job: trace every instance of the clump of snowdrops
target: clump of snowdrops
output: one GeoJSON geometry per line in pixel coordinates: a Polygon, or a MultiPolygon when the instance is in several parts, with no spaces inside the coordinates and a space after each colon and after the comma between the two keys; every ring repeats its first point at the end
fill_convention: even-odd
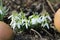
{"type": "Polygon", "coordinates": [[[11,16],[7,17],[10,19],[11,17],[11,23],[10,24],[13,29],[13,30],[18,29],[24,30],[22,29],[26,28],[24,29],[29,29],[29,27],[33,28],[35,24],[36,26],[37,24],[37,28],[39,24],[40,26],[41,27],[45,27],[49,29],[50,28],[49,24],[52,20],[49,15],[48,12],[45,11],[44,13],[42,12],[41,14],[33,13],[33,15],[32,15],[27,18],[24,12],[22,11],[19,13],[15,11],[13,11],[11,16]]]}

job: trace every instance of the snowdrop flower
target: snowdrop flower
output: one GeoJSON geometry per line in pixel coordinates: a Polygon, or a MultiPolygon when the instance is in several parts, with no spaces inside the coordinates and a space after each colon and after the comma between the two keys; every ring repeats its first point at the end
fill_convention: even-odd
{"type": "Polygon", "coordinates": [[[16,24],[15,20],[12,25],[11,23],[11,26],[14,30],[16,26],[16,24]]]}
{"type": "Polygon", "coordinates": [[[22,25],[25,25],[26,27],[27,30],[29,25],[30,27],[29,23],[30,21],[26,19],[22,19],[22,25]]]}
{"type": "Polygon", "coordinates": [[[20,19],[17,15],[14,19],[18,19],[16,20],[20,19]]]}
{"type": "Polygon", "coordinates": [[[2,11],[3,10],[0,10],[0,14],[3,14],[2,11]]]}
{"type": "Polygon", "coordinates": [[[44,26],[46,26],[49,30],[49,26],[48,23],[45,23],[44,26]]]}
{"type": "Polygon", "coordinates": [[[25,21],[26,27],[27,30],[29,25],[30,27],[30,22],[31,21],[27,20],[25,21]]]}
{"type": "Polygon", "coordinates": [[[42,19],[41,20],[43,23],[46,19],[46,17],[45,16],[41,16],[42,19]]]}
{"type": "Polygon", "coordinates": [[[42,16],[38,18],[37,21],[39,23],[43,22],[42,21],[43,16],[42,18],[42,16]]]}
{"type": "Polygon", "coordinates": [[[49,30],[49,26],[47,22],[46,25],[49,30]]]}
{"type": "Polygon", "coordinates": [[[27,19],[22,19],[22,23],[24,23],[26,20],[27,19]]]}
{"type": "Polygon", "coordinates": [[[36,24],[37,22],[37,18],[32,18],[31,21],[32,25],[36,24]]]}
{"type": "Polygon", "coordinates": [[[26,29],[28,29],[28,23],[26,23],[26,29]]]}
{"type": "Polygon", "coordinates": [[[41,26],[44,27],[46,26],[49,30],[49,26],[48,23],[43,24],[43,22],[41,26]]]}
{"type": "Polygon", "coordinates": [[[12,20],[10,24],[11,26],[14,22],[15,23],[14,17],[12,15],[8,18],[12,18],[10,19],[12,20]]]}
{"type": "Polygon", "coordinates": [[[30,20],[28,20],[28,26],[30,26],[30,20]]]}
{"type": "Polygon", "coordinates": [[[51,21],[52,21],[51,17],[49,15],[47,16],[46,17],[51,21]]]}
{"type": "Polygon", "coordinates": [[[17,26],[20,30],[20,23],[16,23],[17,26]]]}
{"type": "Polygon", "coordinates": [[[47,19],[43,16],[39,17],[40,22],[43,22],[47,19]]]}

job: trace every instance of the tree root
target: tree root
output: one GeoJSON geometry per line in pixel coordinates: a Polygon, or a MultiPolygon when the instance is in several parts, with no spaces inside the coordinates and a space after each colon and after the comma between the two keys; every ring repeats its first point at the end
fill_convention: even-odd
{"type": "Polygon", "coordinates": [[[34,32],[41,38],[42,39],[43,39],[40,33],[33,29],[30,30],[34,32]]]}
{"type": "Polygon", "coordinates": [[[46,30],[42,28],[42,30],[46,32],[47,34],[53,38],[53,35],[51,34],[46,30]]]}
{"type": "Polygon", "coordinates": [[[46,0],[46,1],[51,9],[54,14],[55,12],[55,11],[52,6],[49,0],[46,0]]]}

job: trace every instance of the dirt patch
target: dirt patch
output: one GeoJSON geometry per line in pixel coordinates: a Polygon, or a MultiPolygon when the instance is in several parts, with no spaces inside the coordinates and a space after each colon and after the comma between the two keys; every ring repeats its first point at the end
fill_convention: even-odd
{"type": "MultiPolygon", "coordinates": [[[[54,14],[57,10],[58,9],[60,8],[60,3],[54,2],[57,4],[55,5],[54,3],[50,3],[49,5],[49,2],[45,0],[3,0],[4,7],[5,6],[9,8],[9,10],[7,15],[4,19],[4,21],[9,24],[11,20],[7,19],[10,14],[11,16],[11,12],[14,10],[17,10],[15,11],[20,12],[20,8],[21,9],[26,13],[27,13],[27,17],[28,16],[32,15],[32,12],[38,12],[40,15],[40,11],[41,13],[43,8],[42,7],[44,3],[44,7],[46,10],[50,15],[52,19],[54,18],[54,14]],[[52,6],[51,7],[51,5],[52,5],[52,6]],[[8,20],[8,21],[7,22],[7,20],[8,20]]],[[[39,30],[41,29],[37,30],[36,30],[33,32],[31,31],[32,32],[28,31],[30,32],[17,33],[14,38],[14,40],[60,40],[60,33],[59,33],[55,30],[51,28],[52,29],[47,30],[49,29],[45,29],[39,30]],[[40,34],[41,36],[40,38],[39,36],[40,34]],[[35,31],[39,32],[37,33],[35,31]],[[39,35],[38,34],[39,33],[39,35]]],[[[52,20],[52,24],[54,27],[54,22],[52,20]]]]}

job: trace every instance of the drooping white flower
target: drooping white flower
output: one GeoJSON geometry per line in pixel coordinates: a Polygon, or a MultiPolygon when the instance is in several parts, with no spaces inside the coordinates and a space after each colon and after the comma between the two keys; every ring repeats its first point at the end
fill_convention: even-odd
{"type": "Polygon", "coordinates": [[[22,23],[24,23],[26,20],[27,19],[22,19],[22,23]]]}
{"type": "Polygon", "coordinates": [[[43,15],[41,20],[43,23],[46,19],[45,15],[44,17],[43,15]]]}
{"type": "Polygon", "coordinates": [[[37,21],[39,23],[43,22],[42,21],[42,16],[38,18],[37,21]]]}
{"type": "Polygon", "coordinates": [[[26,23],[26,29],[28,29],[28,23],[26,23]]]}
{"type": "Polygon", "coordinates": [[[18,23],[16,24],[19,29],[20,29],[21,25],[20,27],[20,23],[18,23]]]}
{"type": "Polygon", "coordinates": [[[47,27],[49,30],[49,26],[48,23],[43,24],[43,22],[41,26],[43,27],[47,27]]]}
{"type": "Polygon", "coordinates": [[[31,21],[32,25],[36,24],[37,22],[37,18],[32,18],[31,21]]]}
{"type": "Polygon", "coordinates": [[[49,16],[46,17],[51,21],[52,21],[51,17],[49,16]]]}
{"type": "Polygon", "coordinates": [[[3,14],[2,10],[0,10],[0,14],[3,14]]]}
{"type": "Polygon", "coordinates": [[[14,30],[16,26],[16,22],[13,22],[13,24],[11,24],[11,26],[14,30]]]}
{"type": "Polygon", "coordinates": [[[44,26],[46,26],[49,30],[49,26],[48,23],[45,23],[44,26]]]}

